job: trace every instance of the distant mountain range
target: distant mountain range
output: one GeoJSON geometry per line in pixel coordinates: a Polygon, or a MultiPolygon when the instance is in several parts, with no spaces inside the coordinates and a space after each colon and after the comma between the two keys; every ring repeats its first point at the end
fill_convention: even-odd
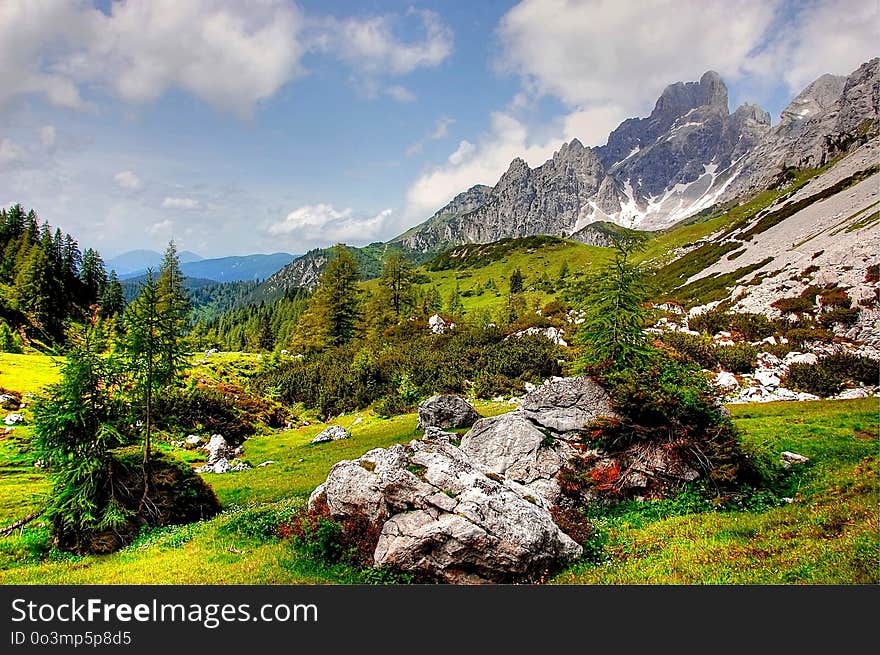
{"type": "MultiPolygon", "coordinates": [[[[219,282],[246,281],[264,280],[272,275],[299,257],[299,255],[284,253],[262,254],[205,259],[193,253],[184,251],[179,254],[181,270],[186,277],[219,282]]],[[[130,279],[142,277],[148,268],[158,269],[162,260],[162,254],[147,250],[140,250],[123,254],[106,262],[107,268],[115,270],[120,279],[130,279]]]]}
{"type": "MultiPolygon", "coordinates": [[[[115,270],[118,276],[122,279],[139,275],[143,273],[149,268],[158,269],[163,259],[163,254],[152,250],[139,249],[126,252],[105,261],[106,270],[115,270]]],[[[177,254],[181,263],[197,262],[204,258],[199,255],[189,251],[183,251],[177,254]]]]}
{"type": "MultiPolygon", "coordinates": [[[[696,82],[670,84],[662,93],[649,117],[627,119],[611,133],[605,145],[590,149],[576,139],[564,144],[548,161],[534,169],[517,157],[494,186],[476,185],[459,194],[427,220],[388,242],[365,247],[363,255],[374,255],[390,247],[397,247],[420,263],[452,247],[469,243],[491,243],[502,239],[544,234],[568,238],[595,245],[606,245],[609,224],[643,230],[662,230],[708,209],[734,205],[769,187],[783,182],[793,169],[820,167],[877,139],[880,132],[880,58],[873,58],[848,76],[823,75],[804,89],[782,113],[780,123],[772,127],[769,114],[756,105],[744,104],[730,114],[727,87],[718,74],[710,70],[696,82]]],[[[328,250],[314,250],[283,268],[263,283],[267,295],[276,295],[292,288],[314,286],[328,259],[328,250]]]]}

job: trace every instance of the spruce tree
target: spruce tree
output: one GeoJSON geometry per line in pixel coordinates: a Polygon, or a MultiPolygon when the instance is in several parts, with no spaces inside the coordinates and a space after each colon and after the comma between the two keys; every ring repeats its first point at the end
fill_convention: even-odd
{"type": "Polygon", "coordinates": [[[156,283],[159,349],[156,367],[157,383],[161,386],[174,384],[186,363],[182,337],[187,326],[190,309],[190,305],[184,285],[184,281],[175,244],[171,240],[166,250],[156,283]]]}
{"type": "Polygon", "coordinates": [[[411,308],[413,303],[413,277],[412,266],[402,253],[396,250],[392,250],[386,256],[379,282],[382,292],[381,297],[388,302],[395,315],[399,318],[404,310],[411,308]]]}
{"type": "Polygon", "coordinates": [[[519,267],[515,268],[510,277],[510,294],[514,294],[521,293],[524,288],[524,277],[519,267]]]}
{"type": "Polygon", "coordinates": [[[100,299],[101,313],[102,317],[107,318],[121,314],[124,309],[125,303],[124,291],[114,269],[110,274],[108,281],[102,294],[100,299]]]}
{"type": "Polygon", "coordinates": [[[35,447],[38,458],[49,470],[54,483],[45,511],[55,537],[66,539],[62,546],[70,550],[82,550],[90,532],[109,528],[114,529],[125,522],[125,512],[116,500],[113,482],[109,476],[110,449],[120,444],[121,438],[113,427],[114,407],[108,388],[113,386],[114,375],[107,358],[102,355],[103,346],[90,326],[68,335],[69,346],[60,382],[49,387],[47,395],[34,405],[35,447]]]}
{"type": "Polygon", "coordinates": [[[144,471],[144,502],[147,498],[149,474],[148,469],[151,449],[153,397],[158,386],[157,365],[161,349],[160,337],[161,333],[159,310],[159,293],[152,271],[148,270],[146,279],[142,285],[138,296],[128,307],[125,313],[125,325],[126,329],[124,345],[125,358],[129,374],[133,377],[136,390],[142,397],[144,417],[143,467],[144,471]]]}
{"type": "Polygon", "coordinates": [[[358,283],[360,279],[357,261],[345,246],[339,244],[333,247],[332,257],[321,277],[319,287],[313,300],[323,307],[326,316],[327,332],[331,345],[341,345],[347,343],[355,336],[360,307],[358,283]]]}
{"type": "Polygon", "coordinates": [[[648,291],[645,274],[632,260],[632,255],[643,248],[644,239],[630,236],[612,236],[615,257],[586,285],[590,290],[583,300],[586,317],[577,337],[587,348],[585,364],[603,366],[615,370],[622,370],[636,364],[648,354],[647,338],[643,330],[646,317],[645,303],[648,291]]]}

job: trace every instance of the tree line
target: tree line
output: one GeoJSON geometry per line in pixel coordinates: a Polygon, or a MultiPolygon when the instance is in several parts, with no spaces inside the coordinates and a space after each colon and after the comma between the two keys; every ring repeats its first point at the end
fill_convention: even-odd
{"type": "Polygon", "coordinates": [[[83,321],[95,311],[102,320],[114,319],[124,308],[124,299],[121,285],[113,270],[108,274],[100,254],[90,247],[81,252],[78,242],[69,234],[65,234],[45,221],[41,224],[34,210],[27,211],[19,204],[0,210],[0,314],[0,350],[16,352],[34,338],[48,346],[63,343],[66,323],[83,321]]]}

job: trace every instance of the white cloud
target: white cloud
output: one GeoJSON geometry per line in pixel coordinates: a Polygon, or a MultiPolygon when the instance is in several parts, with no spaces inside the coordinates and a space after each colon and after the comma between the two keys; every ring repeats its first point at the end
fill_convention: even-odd
{"type": "Polygon", "coordinates": [[[391,75],[405,75],[419,68],[437,66],[452,53],[454,39],[452,30],[443,22],[437,14],[428,10],[410,9],[407,14],[418,18],[424,31],[424,40],[413,42],[401,42],[394,33],[395,16],[377,16],[364,19],[358,18],[337,19],[332,17],[316,20],[317,32],[313,38],[317,48],[329,53],[346,62],[354,68],[368,74],[391,75]]]}
{"type": "Polygon", "coordinates": [[[385,233],[393,213],[392,209],[386,209],[371,217],[356,214],[351,208],[337,209],[327,202],[299,207],[292,211],[283,220],[263,224],[264,231],[274,237],[289,236],[297,247],[307,248],[341,242],[356,245],[367,243],[381,237],[385,233]]]}
{"type": "Polygon", "coordinates": [[[54,69],[52,63],[60,53],[65,53],[71,45],[90,32],[89,18],[93,11],[82,3],[60,2],[36,2],[32,0],[4,0],[0,5],[0,106],[18,94],[35,94],[43,96],[55,105],[82,110],[90,106],[83,99],[75,82],[68,76],[54,69]]]}
{"type": "Polygon", "coordinates": [[[794,24],[786,29],[778,31],[768,48],[751,62],[752,72],[760,75],[783,78],[791,94],[798,93],[808,84],[824,73],[848,75],[862,63],[880,54],[880,3],[868,1],[849,1],[843,7],[839,1],[823,0],[803,7],[794,19],[794,24]]]}
{"type": "Polygon", "coordinates": [[[4,168],[9,165],[23,161],[26,155],[26,151],[16,142],[9,138],[3,137],[0,141],[0,168],[4,168]]]}
{"type": "Polygon", "coordinates": [[[445,138],[449,135],[449,126],[455,123],[455,119],[445,116],[441,116],[435,123],[433,129],[426,136],[410,145],[405,151],[405,157],[411,157],[420,153],[423,149],[426,142],[430,141],[441,140],[445,138]]]}
{"type": "MultiPolygon", "coordinates": [[[[81,94],[86,84],[112,93],[129,103],[153,102],[171,88],[178,88],[213,106],[249,118],[256,104],[275,95],[280,88],[304,74],[301,58],[311,49],[342,60],[362,77],[403,76],[417,69],[436,66],[449,56],[453,47],[453,32],[433,11],[410,9],[405,17],[390,15],[343,18],[308,16],[286,0],[186,0],[121,0],[110,4],[106,15],[84,0],[62,1],[6,0],[0,4],[0,105],[20,94],[39,94],[55,105],[81,110],[93,107],[81,94]],[[405,20],[419,24],[423,37],[405,42],[396,36],[395,27],[405,20]]],[[[384,93],[402,103],[416,99],[410,90],[400,85],[389,86],[384,93]]]]}
{"type": "Polygon", "coordinates": [[[535,92],[553,95],[572,108],[618,105],[628,112],[643,112],[669,82],[698,79],[707,69],[714,69],[727,79],[737,79],[744,73],[752,51],[761,44],[766,29],[771,25],[779,0],[678,0],[674,2],[628,2],[610,3],[599,0],[524,0],[503,16],[498,29],[502,50],[496,65],[503,70],[519,74],[527,87],[535,92]]]}
{"type": "Polygon", "coordinates": [[[190,210],[199,209],[201,205],[198,200],[187,197],[165,197],[161,204],[162,209],[171,209],[190,210]]]}
{"type": "Polygon", "coordinates": [[[405,87],[400,85],[393,85],[386,88],[385,91],[387,95],[398,102],[405,103],[415,102],[416,96],[411,91],[405,87]]]}
{"type": "Polygon", "coordinates": [[[40,141],[44,150],[53,151],[57,143],[57,128],[53,125],[45,125],[39,129],[39,133],[40,141]]]}
{"type": "Polygon", "coordinates": [[[147,231],[151,236],[168,235],[173,231],[174,224],[169,218],[152,224],[147,229],[147,231]]]}
{"type": "MultiPolygon", "coordinates": [[[[133,191],[139,190],[144,186],[142,181],[133,171],[127,170],[116,173],[113,178],[116,185],[124,190],[133,191]]],[[[166,198],[166,201],[171,199],[166,198]]]]}

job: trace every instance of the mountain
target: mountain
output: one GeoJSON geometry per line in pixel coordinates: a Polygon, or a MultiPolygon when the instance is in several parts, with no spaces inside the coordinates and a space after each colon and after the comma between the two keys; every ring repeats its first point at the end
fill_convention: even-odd
{"type": "Polygon", "coordinates": [[[878,132],[878,96],[880,60],[874,58],[847,77],[823,75],[800,93],[782,113],[780,124],[772,128],[769,113],[754,105],[744,104],[729,114],[727,88],[718,74],[710,70],[697,82],[671,84],[661,93],[649,117],[628,119],[615,129],[602,147],[586,148],[576,139],[564,145],[547,162],[533,169],[517,157],[494,187],[476,186],[460,195],[425,222],[391,241],[422,255],[467,242],[485,242],[540,233],[569,237],[594,222],[605,221],[637,229],[662,229],[722,201],[730,201],[765,187],[786,167],[816,167],[866,141],[878,132]]]}
{"type": "Polygon", "coordinates": [[[271,254],[256,254],[244,256],[234,256],[190,262],[181,264],[181,271],[188,277],[208,279],[219,282],[234,281],[264,280],[300,256],[283,252],[271,254]]]}
{"type": "MultiPolygon", "coordinates": [[[[105,263],[107,270],[115,270],[120,278],[128,277],[141,274],[149,268],[159,269],[163,258],[163,254],[152,250],[141,249],[126,252],[109,259],[105,263]]],[[[177,253],[181,263],[197,262],[203,259],[200,255],[187,251],[177,253]]]]}
{"type": "MultiPolygon", "coordinates": [[[[232,256],[210,259],[203,259],[192,253],[180,252],[181,272],[188,277],[219,282],[264,280],[300,256],[288,253],[258,254],[242,256],[232,256]]],[[[150,261],[147,265],[121,273],[116,269],[121,279],[130,279],[142,277],[148,266],[156,270],[161,264],[162,256],[151,251],[134,251],[144,254],[141,259],[131,258],[131,261],[150,261]],[[158,261],[150,260],[149,252],[158,256],[158,261]]],[[[108,261],[108,268],[113,268],[112,264],[108,261]]]]}
{"type": "MultiPolygon", "coordinates": [[[[476,185],[462,192],[425,221],[390,241],[388,245],[399,247],[420,263],[453,246],[543,234],[565,237],[595,245],[608,245],[608,224],[643,230],[662,230],[713,207],[733,205],[766,188],[783,184],[795,169],[820,167],[876,138],[880,132],[880,59],[874,58],[846,77],[823,75],[799,93],[782,113],[779,124],[773,127],[768,113],[756,105],[743,104],[730,114],[727,88],[719,74],[708,70],[699,81],[671,84],[663,91],[648,117],[626,119],[611,133],[605,145],[590,149],[576,139],[562,145],[547,162],[533,169],[524,160],[516,158],[494,186],[476,185]]],[[[273,291],[314,285],[327,260],[327,250],[313,251],[272,276],[273,291]]]]}

